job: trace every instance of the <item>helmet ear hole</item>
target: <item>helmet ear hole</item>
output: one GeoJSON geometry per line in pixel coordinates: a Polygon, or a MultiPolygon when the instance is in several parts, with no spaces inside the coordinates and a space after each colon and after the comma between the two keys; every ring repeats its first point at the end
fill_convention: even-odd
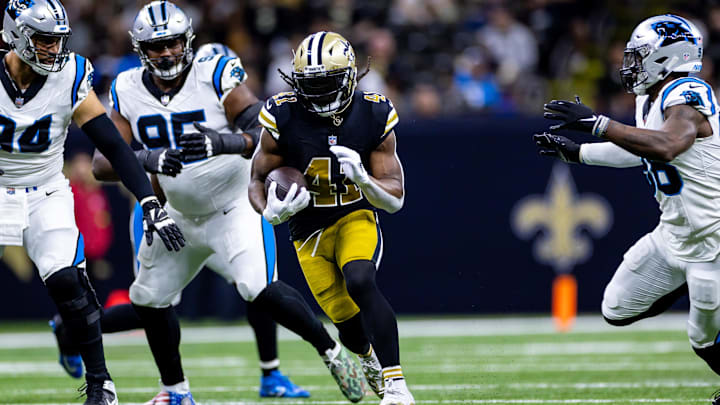
{"type": "Polygon", "coordinates": [[[661,64],[665,62],[668,58],[669,57],[664,56],[662,57],[661,57],[656,60],[655,59],[655,63],[661,64]]]}

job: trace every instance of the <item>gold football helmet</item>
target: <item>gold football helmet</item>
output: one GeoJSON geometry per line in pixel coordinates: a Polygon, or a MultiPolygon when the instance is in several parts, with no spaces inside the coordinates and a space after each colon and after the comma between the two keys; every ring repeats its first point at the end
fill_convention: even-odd
{"type": "Polygon", "coordinates": [[[311,34],[302,41],[294,53],[292,77],[280,72],[283,79],[293,88],[302,104],[311,112],[327,117],[341,112],[350,104],[357,84],[357,71],[354,51],[350,43],[342,36],[336,33],[322,31],[311,34]]]}

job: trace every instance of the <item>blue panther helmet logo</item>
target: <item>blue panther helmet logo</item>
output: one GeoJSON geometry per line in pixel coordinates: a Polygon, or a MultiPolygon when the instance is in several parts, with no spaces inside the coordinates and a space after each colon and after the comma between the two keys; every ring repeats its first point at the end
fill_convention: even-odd
{"type": "Polygon", "coordinates": [[[661,21],[652,24],[652,29],[664,39],[659,46],[664,46],[683,41],[693,42],[697,46],[697,38],[692,33],[689,27],[686,26],[682,23],[671,21],[661,21]]]}
{"type": "Polygon", "coordinates": [[[34,5],[34,0],[13,0],[8,3],[6,10],[14,20],[18,17],[22,11],[28,9],[34,5]]]}

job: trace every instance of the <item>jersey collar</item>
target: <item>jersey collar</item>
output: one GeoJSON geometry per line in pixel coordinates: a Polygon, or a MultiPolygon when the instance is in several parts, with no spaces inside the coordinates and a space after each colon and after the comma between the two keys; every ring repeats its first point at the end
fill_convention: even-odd
{"type": "Polygon", "coordinates": [[[182,88],[189,74],[186,71],[179,85],[166,93],[159,89],[152,79],[152,75],[146,68],[142,74],[142,81],[147,90],[164,106],[167,106],[171,100],[182,88]]]}
{"type": "Polygon", "coordinates": [[[18,89],[14,81],[7,70],[4,60],[5,53],[1,53],[0,56],[0,80],[7,94],[16,107],[20,108],[37,95],[47,80],[47,76],[41,75],[38,74],[27,89],[23,91],[18,89]]]}

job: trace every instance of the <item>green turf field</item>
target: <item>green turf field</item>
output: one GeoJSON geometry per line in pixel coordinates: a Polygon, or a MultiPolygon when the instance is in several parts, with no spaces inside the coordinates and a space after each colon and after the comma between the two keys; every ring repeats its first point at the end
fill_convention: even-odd
{"type": "MultiPolygon", "coordinates": [[[[720,385],[720,381],[691,350],[684,329],[684,319],[680,314],[647,321],[643,324],[622,329],[605,326],[597,316],[580,319],[574,332],[565,334],[553,333],[550,321],[544,318],[450,319],[401,319],[401,357],[404,371],[417,402],[429,404],[625,404],[648,403],[681,404],[709,404],[708,398],[720,385]]],[[[320,359],[307,344],[281,332],[281,369],[297,383],[311,391],[312,398],[305,400],[259,399],[257,392],[259,376],[254,343],[247,326],[217,326],[211,327],[186,327],[183,331],[182,355],[194,396],[199,403],[234,404],[346,404],[320,359]]],[[[41,331],[9,332],[7,325],[0,324],[0,404],[82,403],[75,390],[81,381],[68,378],[55,362],[56,354],[51,335],[41,331]]],[[[121,404],[144,403],[157,393],[158,374],[140,332],[112,335],[106,338],[108,365],[116,383],[121,404]]],[[[369,394],[363,403],[379,403],[378,399],[369,394]]]]}

